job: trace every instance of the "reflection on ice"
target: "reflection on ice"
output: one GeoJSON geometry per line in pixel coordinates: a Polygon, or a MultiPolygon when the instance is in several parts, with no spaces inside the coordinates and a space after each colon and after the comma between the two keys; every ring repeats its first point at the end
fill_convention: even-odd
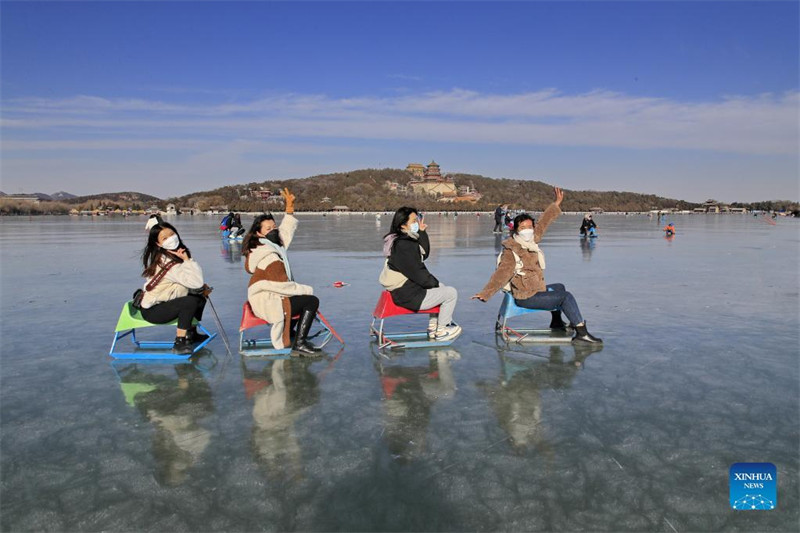
{"type": "Polygon", "coordinates": [[[455,349],[439,349],[430,351],[426,362],[417,354],[413,366],[402,357],[395,357],[390,364],[383,355],[375,357],[374,366],[379,375],[383,397],[384,428],[382,434],[393,459],[403,462],[423,455],[426,450],[425,444],[433,404],[440,399],[452,399],[456,390],[456,386],[450,361],[460,359],[460,355],[455,349]]]}
{"type": "Polygon", "coordinates": [[[552,446],[547,440],[542,422],[542,411],[541,392],[545,390],[560,389],[567,389],[571,386],[577,372],[583,368],[584,362],[588,356],[603,349],[602,345],[575,344],[570,346],[550,346],[548,357],[533,358],[528,354],[500,348],[497,352],[501,368],[499,382],[481,381],[477,384],[485,393],[501,427],[511,437],[510,442],[517,454],[530,449],[547,456],[552,456],[553,452],[552,446]]]}
{"type": "Polygon", "coordinates": [[[303,478],[303,445],[297,434],[296,421],[320,401],[320,384],[344,351],[340,351],[335,357],[293,358],[282,356],[271,358],[261,358],[241,357],[241,367],[245,397],[252,405],[252,417],[251,448],[255,462],[260,465],[272,480],[296,481],[303,478]]]}
{"type": "Polygon", "coordinates": [[[208,446],[212,433],[203,426],[203,421],[213,413],[214,409],[211,389],[206,379],[207,369],[195,364],[156,365],[150,362],[129,364],[114,362],[112,366],[117,374],[126,402],[137,409],[154,427],[152,451],[156,464],[155,478],[162,485],[175,486],[184,482],[191,468],[200,458],[208,446]]]}
{"type": "MultiPolygon", "coordinates": [[[[0,307],[0,529],[4,531],[454,531],[622,531],[794,531],[799,520],[800,387],[797,259],[800,246],[797,220],[778,219],[774,226],[746,216],[683,216],[673,219],[680,233],[668,242],[656,217],[598,215],[602,237],[585,243],[575,234],[582,216],[562,215],[545,236],[548,281],[561,281],[574,293],[593,329],[606,343],[601,347],[499,344],[494,328],[501,297],[482,303],[469,300],[495,268],[500,238],[492,234],[493,218],[429,213],[426,218],[434,245],[429,268],[460,293],[455,317],[465,331],[448,349],[407,349],[379,354],[369,337],[370,316],[380,293],[381,243],[392,217],[297,215],[302,229],[293,243],[292,270],[315,290],[325,314],[347,344],[334,358],[269,360],[226,355],[225,344],[216,338],[193,365],[120,361],[109,367],[108,348],[122,305],[140,281],[144,219],[0,218],[3,303],[0,307]],[[778,468],[778,509],[737,513],[728,507],[727,476],[732,462],[771,461],[778,468]]],[[[248,280],[235,243],[220,243],[218,217],[180,216],[172,219],[202,265],[222,325],[233,340],[240,327],[248,280]]],[[[399,317],[397,327],[425,330],[427,316],[399,317]]],[[[548,312],[518,320],[547,327],[548,312]]],[[[155,338],[159,328],[142,331],[142,339],[155,338]]]]}

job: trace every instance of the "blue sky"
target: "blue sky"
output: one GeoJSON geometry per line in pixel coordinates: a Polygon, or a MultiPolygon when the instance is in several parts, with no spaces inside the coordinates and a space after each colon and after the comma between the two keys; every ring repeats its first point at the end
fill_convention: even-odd
{"type": "Polygon", "coordinates": [[[437,159],[444,171],[541,180],[571,189],[630,190],[689,200],[753,201],[767,199],[800,199],[798,168],[798,2],[440,2],[321,2],[159,2],[3,2],[0,23],[2,46],[2,190],[8,193],[65,190],[78,194],[131,190],[167,197],[229,184],[371,167],[396,167],[437,159]]]}

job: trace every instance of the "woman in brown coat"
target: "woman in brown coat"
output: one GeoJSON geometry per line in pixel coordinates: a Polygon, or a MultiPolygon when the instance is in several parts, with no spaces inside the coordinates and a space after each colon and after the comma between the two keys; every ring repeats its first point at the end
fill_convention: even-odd
{"type": "Polygon", "coordinates": [[[545,260],[544,255],[538,245],[550,224],[562,213],[560,207],[564,195],[560,188],[554,187],[555,201],[548,206],[537,225],[532,217],[527,214],[518,215],[514,220],[511,237],[502,243],[503,249],[495,272],[482,290],[471,298],[485,302],[501,288],[511,292],[518,306],[531,309],[552,310],[551,329],[564,329],[565,325],[561,317],[561,311],[565,313],[576,331],[573,342],[599,343],[603,341],[593,336],[587,331],[586,326],[574,297],[562,284],[546,285],[544,280],[545,260]]]}

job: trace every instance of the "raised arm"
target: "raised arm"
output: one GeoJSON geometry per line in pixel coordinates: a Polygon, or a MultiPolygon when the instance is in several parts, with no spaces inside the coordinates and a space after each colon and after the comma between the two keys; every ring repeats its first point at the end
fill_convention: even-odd
{"type": "Polygon", "coordinates": [[[497,268],[483,289],[478,293],[473,295],[471,299],[477,299],[485,302],[489,299],[512,279],[514,275],[516,263],[513,252],[506,248],[504,248],[497,268]]]}
{"type": "Polygon", "coordinates": [[[547,207],[542,216],[536,224],[534,238],[536,243],[540,242],[547,230],[549,226],[562,212],[560,208],[564,195],[563,191],[558,187],[554,187],[555,200],[547,207]]]}

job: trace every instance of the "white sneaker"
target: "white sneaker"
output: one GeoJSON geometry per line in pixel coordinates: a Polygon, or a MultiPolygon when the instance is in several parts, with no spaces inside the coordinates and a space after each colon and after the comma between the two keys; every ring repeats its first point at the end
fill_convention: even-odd
{"type": "Polygon", "coordinates": [[[428,338],[433,339],[435,338],[436,332],[438,325],[438,315],[431,315],[429,319],[429,323],[427,328],[428,338]]]}
{"type": "Polygon", "coordinates": [[[449,324],[451,325],[445,326],[441,326],[436,329],[435,334],[434,340],[439,341],[446,341],[453,340],[459,336],[462,331],[461,327],[453,323],[449,324]]]}

